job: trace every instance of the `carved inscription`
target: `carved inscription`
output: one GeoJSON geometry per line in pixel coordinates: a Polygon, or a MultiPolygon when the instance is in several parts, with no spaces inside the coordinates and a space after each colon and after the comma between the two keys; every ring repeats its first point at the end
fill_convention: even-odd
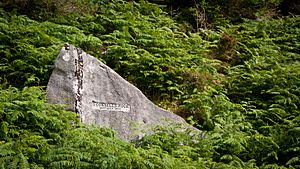
{"type": "Polygon", "coordinates": [[[94,109],[103,110],[112,111],[116,111],[129,112],[130,110],[130,106],[127,104],[110,103],[99,102],[93,101],[92,101],[93,107],[94,109]]]}

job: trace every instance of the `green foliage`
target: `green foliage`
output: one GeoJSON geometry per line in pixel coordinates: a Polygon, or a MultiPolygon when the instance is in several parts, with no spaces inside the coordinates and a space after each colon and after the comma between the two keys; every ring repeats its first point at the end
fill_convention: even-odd
{"type": "MultiPolygon", "coordinates": [[[[274,0],[258,1],[231,0],[227,1],[185,1],[185,10],[167,12],[183,22],[177,24],[160,6],[144,1],[139,2],[118,0],[107,1],[73,0],[68,2],[52,0],[42,1],[30,0],[0,1],[0,168],[231,168],[299,168],[300,164],[299,132],[300,118],[299,108],[300,104],[299,25],[299,16],[272,19],[272,10],[276,8],[281,1],[274,0]],[[80,124],[74,113],[65,111],[63,106],[46,104],[43,88],[29,86],[46,85],[53,67],[53,63],[60,49],[66,42],[76,45],[107,64],[140,89],[153,101],[175,112],[185,118],[193,125],[203,131],[203,135],[196,135],[189,129],[183,130],[174,125],[166,128],[157,127],[154,132],[132,143],[122,141],[116,137],[114,132],[108,129],[80,124]],[[193,34],[187,22],[196,26],[193,34]],[[218,27],[217,31],[207,30],[211,25],[218,27]],[[236,25],[230,25],[227,19],[237,23],[244,22],[236,25]],[[259,19],[256,21],[244,19],[244,17],[259,19]]],[[[179,1],[162,1],[175,7],[179,1]]]]}
{"type": "Polygon", "coordinates": [[[157,23],[168,23],[160,20],[148,22],[145,22],[146,18],[141,22],[135,20],[141,20],[130,14],[128,20],[130,26],[124,30],[116,31],[108,35],[104,35],[104,42],[110,44],[110,50],[104,58],[107,64],[116,70],[117,72],[144,91],[152,100],[180,100],[180,95],[191,93],[194,89],[203,90],[205,85],[214,79],[215,68],[211,65],[215,62],[205,58],[207,49],[199,47],[203,46],[209,47],[210,43],[202,39],[201,36],[194,34],[187,35],[177,31],[173,24],[169,25],[164,25],[156,29],[157,23]],[[187,81],[191,82],[187,86],[187,81]]]}
{"type": "Polygon", "coordinates": [[[65,129],[71,128],[73,126],[75,127],[78,122],[74,113],[64,111],[63,107],[47,104],[45,102],[44,93],[39,87],[34,87],[30,88],[24,88],[21,92],[15,88],[8,88],[10,89],[0,91],[0,115],[1,123],[0,138],[1,142],[0,146],[1,152],[0,159],[2,167],[17,168],[29,168],[29,166],[35,166],[38,161],[38,157],[49,150],[52,145],[60,141],[65,129]]]}
{"type": "MultiPolygon", "coordinates": [[[[212,157],[213,153],[210,137],[195,135],[192,130],[188,129],[185,131],[176,127],[164,128],[159,128],[153,133],[134,143],[130,143],[122,141],[115,137],[113,132],[107,129],[90,126],[82,126],[78,124],[75,113],[65,111],[63,107],[56,105],[52,105],[45,103],[44,94],[38,87],[29,87],[20,91],[14,88],[10,88],[5,90],[1,90],[0,96],[1,100],[0,108],[1,116],[0,159],[2,168],[200,168],[210,168],[213,166],[218,166],[227,168],[230,166],[213,161],[212,157]]],[[[248,165],[248,163],[242,165],[248,165]]]]}
{"type": "Polygon", "coordinates": [[[55,58],[58,54],[60,47],[66,42],[72,43],[79,46],[83,49],[89,51],[99,48],[102,41],[95,37],[86,35],[78,28],[65,25],[60,25],[49,22],[38,22],[30,19],[25,16],[10,16],[2,11],[4,16],[0,21],[0,57],[0,81],[3,86],[7,86],[12,85],[17,87],[21,87],[35,85],[46,85],[52,71],[55,58]]]}
{"type": "Polygon", "coordinates": [[[280,148],[277,152],[280,156],[274,156],[279,163],[289,165],[292,160],[295,165],[299,154],[298,147],[299,143],[295,137],[290,131],[297,131],[299,113],[300,97],[299,86],[300,75],[299,62],[299,17],[293,17],[283,19],[260,22],[251,22],[243,24],[236,29],[237,33],[237,38],[239,42],[239,50],[243,61],[241,65],[233,66],[229,72],[229,78],[227,83],[228,95],[233,101],[242,105],[247,110],[245,113],[247,121],[251,122],[256,130],[265,136],[269,136],[280,148]]]}

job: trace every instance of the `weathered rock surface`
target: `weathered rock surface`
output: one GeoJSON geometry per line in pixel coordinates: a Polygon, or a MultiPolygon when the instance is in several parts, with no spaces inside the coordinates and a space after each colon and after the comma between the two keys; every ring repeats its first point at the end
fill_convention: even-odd
{"type": "Polygon", "coordinates": [[[167,125],[174,122],[186,124],[182,118],[155,105],[143,95],[141,91],[128,82],[107,66],[93,57],[87,54],[78,48],[71,45],[65,44],[56,60],[54,69],[47,86],[47,98],[50,103],[61,104],[67,104],[71,110],[77,113],[83,123],[90,124],[96,124],[114,129],[122,139],[131,140],[142,134],[141,131],[143,126],[154,125],[167,125]]]}

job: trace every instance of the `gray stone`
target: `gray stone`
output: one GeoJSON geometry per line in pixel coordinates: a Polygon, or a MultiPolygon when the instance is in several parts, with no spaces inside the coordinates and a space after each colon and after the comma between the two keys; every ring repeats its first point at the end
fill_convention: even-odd
{"type": "Polygon", "coordinates": [[[127,140],[131,140],[144,134],[142,130],[150,128],[146,126],[164,125],[168,125],[171,123],[179,123],[186,124],[182,118],[155,105],[149,100],[145,96],[140,90],[125,80],[110,68],[95,58],[87,54],[78,48],[68,44],[65,44],[56,60],[54,69],[47,86],[47,96],[48,102],[56,104],[67,104],[70,110],[76,112],[83,123],[88,124],[95,124],[103,127],[107,127],[111,128],[117,132],[120,138],[127,140]]]}

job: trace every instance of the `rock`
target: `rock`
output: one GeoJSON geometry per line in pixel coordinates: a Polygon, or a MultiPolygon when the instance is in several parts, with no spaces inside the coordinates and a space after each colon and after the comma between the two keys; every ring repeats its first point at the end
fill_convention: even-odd
{"type": "Polygon", "coordinates": [[[147,128],[147,126],[164,125],[168,125],[171,123],[181,123],[186,124],[182,118],[155,105],[143,95],[141,91],[125,80],[114,71],[104,64],[81,50],[69,44],[65,44],[56,60],[54,69],[47,86],[47,96],[48,102],[56,104],[67,104],[70,110],[76,112],[83,123],[88,124],[95,124],[103,127],[107,127],[111,128],[117,132],[120,138],[127,140],[132,140],[142,135],[142,130],[147,128]]]}

